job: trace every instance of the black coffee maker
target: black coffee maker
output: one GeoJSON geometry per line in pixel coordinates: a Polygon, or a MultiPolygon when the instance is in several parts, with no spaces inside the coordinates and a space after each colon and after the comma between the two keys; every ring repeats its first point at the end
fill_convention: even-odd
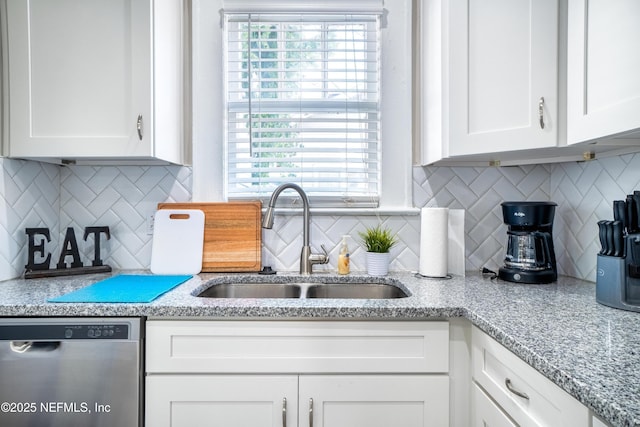
{"type": "Polygon", "coordinates": [[[521,283],[542,284],[550,283],[557,280],[557,271],[552,233],[552,229],[556,203],[548,202],[520,201],[522,202],[505,202],[501,204],[503,213],[504,223],[508,225],[507,239],[507,252],[504,261],[505,265],[499,269],[499,277],[504,280],[521,283]]]}

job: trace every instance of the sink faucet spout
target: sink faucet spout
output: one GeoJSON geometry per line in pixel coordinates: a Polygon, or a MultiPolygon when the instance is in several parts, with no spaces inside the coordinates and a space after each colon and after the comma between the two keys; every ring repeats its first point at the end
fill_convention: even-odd
{"type": "Polygon", "coordinates": [[[325,254],[311,254],[310,243],[310,239],[309,235],[310,221],[309,201],[307,195],[301,187],[293,183],[285,183],[277,187],[272,194],[263,218],[262,227],[269,230],[273,227],[274,215],[274,209],[279,196],[284,190],[289,189],[295,190],[299,194],[303,204],[303,245],[301,253],[300,266],[300,274],[312,274],[312,264],[326,264],[329,260],[327,252],[323,245],[321,245],[325,254]]]}

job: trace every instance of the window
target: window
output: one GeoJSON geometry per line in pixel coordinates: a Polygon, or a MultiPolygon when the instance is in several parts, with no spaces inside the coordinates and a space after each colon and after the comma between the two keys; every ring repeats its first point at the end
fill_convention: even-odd
{"type": "Polygon", "coordinates": [[[296,14],[225,14],[227,127],[226,132],[227,192],[229,198],[267,198],[280,183],[291,182],[299,184],[316,206],[377,206],[379,175],[380,98],[379,93],[379,15],[296,14]]]}
{"type": "MultiPolygon", "coordinates": [[[[323,188],[339,188],[337,181],[318,180],[317,189],[310,186],[309,181],[298,181],[311,195],[311,209],[329,206],[316,212],[389,213],[412,211],[412,169],[411,120],[412,86],[411,0],[324,0],[320,2],[307,0],[192,0],[192,43],[193,201],[224,201],[233,198],[269,196],[268,184],[274,187],[280,182],[295,181],[293,173],[300,173],[298,158],[304,156],[304,172],[317,168],[336,172],[346,164],[359,166],[340,180],[341,189],[332,195],[322,193],[323,188]],[[300,76],[298,69],[288,70],[275,60],[270,63],[280,66],[275,70],[266,68],[267,48],[274,48],[282,56],[286,56],[286,32],[282,26],[293,25],[301,12],[308,17],[303,26],[324,25],[337,30],[321,32],[325,35],[307,43],[326,44],[336,38],[358,37],[366,31],[367,37],[375,37],[376,48],[364,49],[364,42],[351,44],[369,58],[377,54],[377,70],[352,73],[353,87],[360,87],[368,80],[366,98],[350,93],[329,96],[329,87],[323,98],[301,85],[311,84],[313,75],[300,76]],[[308,162],[307,155],[297,149],[302,142],[307,149],[318,140],[338,146],[336,132],[329,131],[339,123],[343,141],[340,149],[326,149],[317,162],[308,162]],[[279,162],[281,175],[269,183],[263,172],[249,171],[255,163],[260,156],[274,167],[279,162]],[[268,88],[279,82],[279,94],[288,96],[288,110],[274,111],[268,88]],[[315,128],[311,133],[308,123],[301,127],[298,115],[320,119],[333,118],[334,122],[311,122],[315,128]],[[249,82],[248,66],[255,73],[263,64],[266,73],[249,82]],[[347,26],[349,18],[363,30],[337,28],[347,26]],[[263,39],[262,52],[256,51],[258,36],[263,39]],[[227,161],[227,155],[236,150],[234,163],[227,161]],[[267,25],[281,25],[269,31],[261,31],[267,25]],[[362,138],[355,149],[352,136],[362,138]],[[377,99],[369,89],[377,84],[377,99]],[[349,162],[330,157],[346,155],[349,162]],[[299,98],[300,88],[305,89],[306,98],[299,98]],[[293,140],[279,140],[286,132],[293,140]],[[248,87],[258,91],[248,98],[248,87]],[[227,46],[234,37],[236,41],[233,49],[227,46]],[[236,185],[236,194],[229,190],[228,185],[236,185]],[[344,194],[344,183],[348,183],[349,194],[344,194]],[[262,185],[262,193],[251,191],[262,185]],[[254,57],[248,62],[250,46],[254,57]],[[264,81],[269,72],[273,82],[264,81]],[[249,184],[255,178],[261,181],[257,184],[249,184]],[[248,31],[250,24],[255,31],[248,31]]],[[[328,60],[318,61],[314,65],[323,67],[326,76],[334,64],[328,60]]],[[[350,62],[359,66],[372,63],[355,56],[350,62]]],[[[292,63],[312,53],[310,49],[298,52],[292,63]]]]}

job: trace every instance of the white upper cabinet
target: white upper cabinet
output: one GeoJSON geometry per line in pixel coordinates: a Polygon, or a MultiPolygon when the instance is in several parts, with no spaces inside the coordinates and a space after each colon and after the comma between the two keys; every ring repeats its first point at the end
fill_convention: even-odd
{"type": "Polygon", "coordinates": [[[421,146],[420,160],[421,164],[430,164],[445,159],[463,159],[473,155],[550,147],[557,147],[558,141],[558,0],[426,0],[419,3],[419,45],[420,112],[416,117],[420,124],[421,146]]]}
{"type": "Polygon", "coordinates": [[[567,100],[568,108],[567,139],[569,144],[598,140],[613,136],[630,136],[625,134],[640,131],[640,3],[636,0],[568,0],[568,61],[567,100]]]}
{"type": "Polygon", "coordinates": [[[39,159],[52,162],[139,163],[184,163],[183,136],[183,0],[158,1],[144,0],[6,0],[6,68],[8,72],[8,137],[3,152],[10,157],[39,159]]]}

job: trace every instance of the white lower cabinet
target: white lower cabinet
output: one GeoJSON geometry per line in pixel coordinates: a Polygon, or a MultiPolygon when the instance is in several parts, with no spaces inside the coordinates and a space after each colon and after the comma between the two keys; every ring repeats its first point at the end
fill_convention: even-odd
{"type": "Polygon", "coordinates": [[[591,427],[605,425],[578,401],[485,333],[473,325],[464,336],[458,336],[447,321],[274,321],[148,320],[146,331],[146,376],[145,427],[411,427],[493,427],[536,426],[591,427]],[[469,357],[456,363],[456,352],[468,354],[470,348],[471,376],[468,371],[469,357]],[[459,381],[461,375],[472,381],[459,381]],[[452,414],[452,409],[466,414],[452,414]]]}
{"type": "Polygon", "coordinates": [[[475,326],[472,329],[472,369],[473,381],[472,418],[475,426],[544,426],[583,427],[590,426],[590,413],[586,407],[475,326]]]}
{"type": "Polygon", "coordinates": [[[313,322],[283,321],[152,321],[147,321],[146,394],[146,427],[217,426],[383,427],[394,426],[413,427],[432,426],[436,427],[449,425],[449,322],[387,322],[317,321],[313,322]]]}
{"type": "Polygon", "coordinates": [[[447,402],[448,378],[444,376],[412,375],[319,375],[315,376],[241,375],[208,375],[198,376],[162,375],[147,377],[147,401],[146,426],[196,427],[203,426],[248,427],[312,426],[335,427],[378,427],[401,426],[406,427],[447,426],[447,402]]]}
{"type": "Polygon", "coordinates": [[[237,427],[251,427],[295,426],[297,421],[297,403],[298,381],[297,376],[247,376],[235,375],[231,376],[189,375],[153,375],[146,378],[146,399],[145,426],[171,426],[208,427],[214,426],[237,427]]]}
{"type": "Polygon", "coordinates": [[[448,425],[448,375],[373,375],[357,376],[341,375],[337,376],[300,376],[300,427],[387,427],[392,426],[415,427],[448,425]]]}

